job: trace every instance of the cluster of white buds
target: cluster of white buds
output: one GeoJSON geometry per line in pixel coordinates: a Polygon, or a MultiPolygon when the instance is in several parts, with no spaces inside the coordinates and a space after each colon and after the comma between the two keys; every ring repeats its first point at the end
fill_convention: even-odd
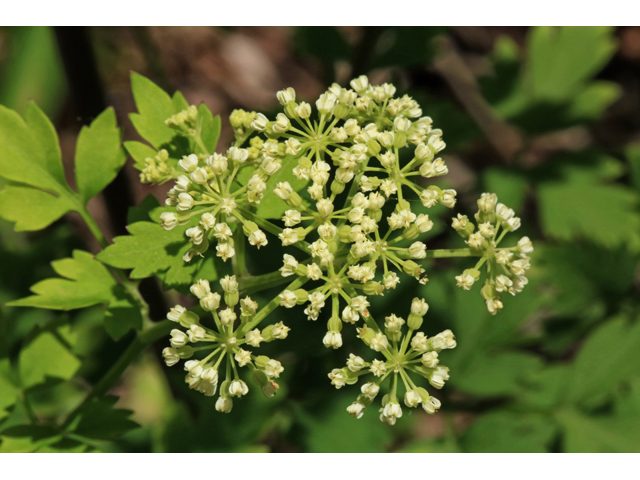
{"type": "Polygon", "coordinates": [[[195,313],[177,305],[171,309],[166,318],[175,322],[182,328],[176,328],[171,331],[170,347],[164,348],[163,353],[166,364],[170,366],[177,364],[180,359],[185,359],[184,368],[188,372],[185,379],[190,388],[198,390],[208,396],[214,396],[218,390],[219,371],[225,370],[225,379],[220,383],[219,397],[215,405],[216,410],[229,413],[233,405],[232,397],[241,397],[248,392],[247,383],[239,377],[238,367],[247,367],[252,380],[268,398],[274,395],[279,387],[275,381],[284,370],[280,362],[262,355],[255,355],[249,348],[258,348],[261,343],[286,338],[290,329],[281,322],[260,329],[255,328],[266,315],[257,310],[259,305],[248,296],[240,299],[236,276],[226,276],[220,282],[222,294],[212,291],[209,282],[201,279],[191,287],[191,293],[197,297],[201,308],[211,314],[212,320],[204,321],[195,313]],[[221,365],[226,359],[226,366],[221,365]]]}
{"type": "Polygon", "coordinates": [[[301,247],[312,257],[295,268],[290,267],[296,260],[290,255],[284,255],[283,276],[295,274],[322,283],[310,291],[286,292],[281,305],[289,307],[309,301],[305,314],[314,321],[330,296],[333,310],[324,344],[337,349],[341,344],[340,333],[342,322],[355,323],[361,315],[366,315],[367,295],[379,295],[397,286],[403,273],[426,283],[425,271],[416,261],[427,257],[427,246],[417,238],[432,229],[433,223],[427,214],[412,211],[412,199],[428,208],[440,203],[450,208],[456,204],[456,192],[433,185],[422,186],[413,182],[417,177],[424,181],[448,173],[443,159],[435,157],[445,148],[441,130],[432,128],[432,118],[422,116],[422,110],[416,101],[407,96],[394,99],[395,87],[390,84],[372,86],[365,75],[351,81],[351,90],[334,84],[316,101],[317,119],[311,120],[313,110],[310,104],[296,101],[296,93],[291,87],[277,93],[277,98],[285,109],[272,122],[259,113],[252,128],[260,130],[271,140],[275,139],[298,162],[292,172],[299,179],[307,182],[306,192],[312,201],[307,201],[286,182],[277,183],[273,192],[289,206],[282,219],[285,228],[278,235],[283,245],[301,247]]]}
{"type": "Polygon", "coordinates": [[[513,210],[498,202],[495,193],[483,193],[478,201],[478,211],[475,215],[477,226],[464,215],[453,218],[452,227],[462,236],[474,255],[481,257],[474,268],[465,270],[462,274],[456,277],[457,285],[468,291],[480,277],[480,267],[486,265],[486,278],[481,292],[490,313],[495,314],[502,309],[501,293],[507,292],[513,295],[522,291],[528,281],[526,273],[530,266],[530,259],[528,255],[534,250],[531,240],[527,237],[522,237],[514,247],[497,247],[507,233],[517,230],[521,224],[520,218],[516,216],[513,210]]]}
{"type": "Polygon", "coordinates": [[[193,104],[186,109],[174,115],[165,121],[165,124],[169,127],[187,136],[193,136],[196,134],[196,130],[198,117],[198,109],[193,104]]]}
{"type": "Polygon", "coordinates": [[[169,153],[163,149],[158,151],[155,157],[145,159],[145,166],[140,175],[140,179],[141,183],[148,183],[161,184],[176,178],[181,174],[178,170],[171,166],[169,159],[169,153]]]}
{"type": "Polygon", "coordinates": [[[233,232],[241,229],[251,245],[260,248],[268,243],[266,235],[255,222],[247,219],[246,208],[258,205],[267,191],[266,181],[281,168],[283,162],[267,155],[263,155],[257,169],[255,164],[247,165],[250,155],[249,149],[230,147],[225,156],[215,153],[203,159],[194,154],[185,157],[177,163],[184,173],[177,178],[175,186],[168,192],[166,205],[176,209],[164,213],[160,216],[163,227],[168,230],[189,223],[193,217],[199,217],[199,224],[186,230],[186,236],[192,245],[184,257],[184,261],[190,261],[195,254],[202,255],[208,250],[210,242],[216,242],[216,254],[225,261],[235,255],[233,232]],[[234,182],[239,172],[246,167],[255,170],[247,184],[241,187],[234,182]]]}
{"type": "Polygon", "coordinates": [[[438,399],[430,395],[425,388],[417,386],[412,379],[412,373],[425,378],[432,387],[440,390],[449,378],[449,368],[440,364],[439,354],[442,350],[455,348],[456,344],[455,338],[450,330],[446,330],[432,337],[428,337],[422,332],[417,332],[422,325],[424,316],[428,310],[428,306],[423,299],[413,298],[410,313],[406,320],[395,315],[386,316],[384,330],[380,330],[370,317],[366,326],[358,329],[359,336],[368,347],[382,355],[382,357],[369,362],[351,353],[345,367],[340,369],[334,369],[329,375],[332,384],[337,388],[356,383],[362,375],[372,374],[375,378],[361,386],[361,394],[346,410],[356,418],[361,418],[365,411],[381,390],[383,382],[390,376],[390,389],[383,397],[380,412],[380,420],[393,425],[403,415],[399,399],[401,394],[398,388],[401,382],[404,387],[404,404],[411,409],[420,406],[429,414],[435,413],[441,405],[438,399]]]}

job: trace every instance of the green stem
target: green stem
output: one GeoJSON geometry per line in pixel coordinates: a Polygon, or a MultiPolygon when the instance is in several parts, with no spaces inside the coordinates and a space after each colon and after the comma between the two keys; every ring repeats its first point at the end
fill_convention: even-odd
{"type": "Polygon", "coordinates": [[[135,338],[119,358],[93,388],[85,398],[66,418],[61,427],[64,429],[70,426],[85,406],[97,397],[106,394],[115,384],[120,378],[127,368],[147,346],[162,337],[167,335],[176,323],[167,320],[153,324],[151,327],[139,332],[135,338]]]}
{"type": "Polygon", "coordinates": [[[482,252],[476,252],[471,249],[467,248],[460,249],[448,249],[426,250],[426,258],[439,258],[462,257],[479,257],[483,255],[482,252]]]}
{"type": "Polygon", "coordinates": [[[246,259],[246,239],[244,234],[242,222],[238,222],[235,234],[236,238],[235,247],[235,254],[232,260],[232,265],[234,273],[239,280],[250,275],[247,268],[246,259]]]}
{"type": "MultiPolygon", "coordinates": [[[[278,295],[259,311],[251,321],[239,329],[236,336],[241,337],[245,335],[250,330],[254,328],[280,305],[280,299],[278,295]]],[[[309,279],[305,277],[299,277],[290,284],[286,289],[294,291],[303,286],[309,279]]]]}
{"type": "Polygon", "coordinates": [[[245,277],[240,284],[241,295],[248,295],[260,291],[275,287],[289,282],[288,277],[283,277],[279,270],[274,272],[262,275],[245,277]]]}

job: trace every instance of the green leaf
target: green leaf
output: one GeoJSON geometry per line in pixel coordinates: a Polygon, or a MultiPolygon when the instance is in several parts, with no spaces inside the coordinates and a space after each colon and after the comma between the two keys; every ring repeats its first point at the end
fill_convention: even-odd
{"type": "Polygon", "coordinates": [[[65,196],[58,197],[34,188],[18,186],[9,186],[0,192],[0,217],[15,223],[15,231],[29,231],[40,230],[48,226],[70,210],[74,210],[76,206],[65,196]]]}
{"type": "Polygon", "coordinates": [[[104,326],[107,332],[113,339],[117,341],[131,329],[142,329],[143,319],[139,307],[132,302],[130,298],[126,293],[122,285],[116,285],[112,291],[112,297],[109,303],[109,306],[105,313],[104,326]]]}
{"type": "Polygon", "coordinates": [[[295,44],[302,54],[312,56],[324,61],[331,62],[341,59],[348,59],[350,56],[350,46],[336,27],[332,26],[303,26],[296,29],[296,40],[295,44]]]}
{"type": "Polygon", "coordinates": [[[532,27],[529,32],[525,51],[527,56],[519,70],[517,46],[511,40],[502,40],[496,43],[493,55],[494,63],[494,76],[482,81],[488,100],[499,115],[515,123],[529,133],[540,133],[573,126],[578,122],[597,120],[608,106],[620,96],[620,88],[611,82],[591,81],[592,77],[608,62],[615,52],[614,33],[612,27],[532,27]]]}
{"type": "Polygon", "coordinates": [[[123,144],[125,148],[129,154],[134,160],[135,166],[138,170],[142,170],[146,167],[145,160],[148,158],[152,158],[157,155],[157,151],[147,145],[140,142],[134,141],[128,141],[123,144]]]}
{"type": "Polygon", "coordinates": [[[41,383],[48,377],[59,378],[64,380],[68,380],[73,376],[82,363],[58,341],[52,333],[44,332],[37,337],[20,352],[19,363],[21,380],[23,388],[28,388],[41,383]]]}
{"type": "Polygon", "coordinates": [[[607,322],[592,334],[583,345],[572,366],[572,374],[568,383],[567,400],[572,401],[588,400],[592,396],[610,393],[619,383],[635,374],[640,367],[640,357],[638,353],[638,346],[640,342],[640,322],[630,324],[623,319],[619,318],[607,322]]]}
{"type": "Polygon", "coordinates": [[[84,407],[79,415],[79,420],[72,432],[83,437],[101,440],[113,440],[133,429],[140,426],[136,423],[128,418],[133,413],[129,410],[118,409],[112,408],[119,398],[112,396],[99,398],[94,400],[84,407]]]}
{"type": "Polygon", "coordinates": [[[189,247],[189,243],[186,239],[184,231],[190,226],[179,226],[169,231],[164,230],[159,224],[148,222],[138,222],[127,227],[131,235],[116,237],[114,243],[101,252],[97,258],[102,262],[118,268],[132,269],[131,278],[144,278],[166,272],[170,283],[190,283],[199,262],[195,258],[190,264],[186,264],[182,257],[189,247]]]}
{"type": "Polygon", "coordinates": [[[77,188],[80,196],[85,203],[96,195],[112,182],[126,161],[126,156],[121,146],[121,134],[117,124],[115,113],[111,107],[102,112],[89,126],[83,127],[78,138],[75,157],[76,178],[77,188]]]}
{"type": "Polygon", "coordinates": [[[606,157],[601,157],[595,164],[576,165],[556,160],[563,167],[561,173],[564,178],[545,181],[538,186],[539,205],[542,226],[547,236],[564,240],[570,240],[585,237],[605,247],[615,247],[625,244],[636,247],[640,244],[640,215],[637,209],[639,201],[638,194],[631,189],[622,185],[605,183],[613,173],[608,170],[606,157]]]}
{"type": "Polygon", "coordinates": [[[594,81],[578,94],[574,99],[568,110],[568,116],[578,121],[583,120],[596,120],[600,118],[608,107],[621,96],[621,89],[616,83],[604,81],[594,81]]]}
{"type": "Polygon", "coordinates": [[[30,288],[35,295],[7,303],[10,306],[28,306],[60,310],[69,310],[87,307],[92,305],[109,302],[112,297],[111,289],[115,286],[115,282],[104,265],[94,259],[90,253],[75,250],[72,258],[63,259],[52,262],[53,269],[63,278],[47,279],[36,284],[30,288]]]}
{"type": "Polygon", "coordinates": [[[540,369],[542,361],[535,355],[519,352],[504,352],[493,354],[485,354],[481,353],[474,356],[468,361],[466,367],[461,371],[454,371],[451,381],[456,387],[466,393],[477,396],[496,396],[515,395],[524,388],[524,380],[532,373],[540,369]]]}
{"type": "Polygon", "coordinates": [[[477,453],[542,453],[548,451],[548,447],[554,437],[556,429],[551,419],[541,415],[516,413],[502,410],[493,412],[483,415],[476,420],[467,431],[462,439],[463,451],[477,453]]]}
{"type": "Polygon", "coordinates": [[[48,115],[55,116],[65,101],[66,97],[65,93],[66,87],[65,75],[56,40],[52,27],[42,26],[25,26],[4,28],[3,37],[3,63],[2,76],[0,83],[0,104],[12,109],[20,111],[32,101],[36,101],[48,115]]]}
{"type": "Polygon", "coordinates": [[[43,149],[44,157],[47,169],[56,180],[62,185],[67,185],[62,161],[62,157],[57,133],[52,123],[43,111],[37,106],[35,102],[31,101],[26,105],[24,116],[25,121],[38,139],[43,149]]]}
{"type": "Polygon", "coordinates": [[[614,54],[616,46],[613,36],[613,27],[580,27],[567,26],[563,27],[533,27],[527,39],[528,47],[528,62],[526,76],[526,86],[533,98],[553,101],[560,101],[575,95],[581,85],[600,70],[614,54]]]}
{"type": "Polygon", "coordinates": [[[9,407],[15,403],[17,399],[18,390],[9,379],[6,374],[10,368],[9,361],[8,359],[2,359],[0,362],[0,421],[7,416],[6,408],[9,407]]]}
{"type": "Polygon", "coordinates": [[[201,139],[207,149],[207,152],[201,152],[204,153],[212,154],[216,148],[220,134],[221,126],[221,121],[220,116],[213,117],[212,113],[206,105],[203,103],[198,106],[198,125],[197,127],[200,132],[201,139]]]}
{"type": "Polygon", "coordinates": [[[356,419],[349,416],[345,409],[349,403],[346,397],[342,396],[342,401],[336,401],[326,413],[319,418],[308,417],[303,422],[307,424],[308,432],[306,439],[308,451],[315,453],[348,452],[360,453],[369,452],[379,452],[383,450],[385,445],[391,441],[390,431],[379,421],[377,413],[374,408],[370,408],[361,419],[356,419]]]}
{"type": "Polygon", "coordinates": [[[556,416],[564,429],[563,443],[565,452],[596,453],[637,453],[640,449],[640,415],[630,416],[613,415],[607,416],[587,416],[576,411],[560,411],[556,416]]]}
{"type": "Polygon", "coordinates": [[[628,146],[625,153],[630,165],[631,169],[631,174],[632,182],[636,189],[640,191],[640,143],[636,143],[628,146]]]}
{"type": "Polygon", "coordinates": [[[150,80],[143,76],[136,73],[131,73],[131,81],[133,94],[138,111],[139,112],[130,114],[131,121],[139,134],[152,145],[157,149],[166,144],[171,142],[175,134],[175,132],[163,123],[175,113],[178,113],[170,96],[150,80]]]}
{"type": "Polygon", "coordinates": [[[10,180],[54,192],[61,195],[65,195],[71,193],[66,185],[60,182],[60,166],[54,161],[50,146],[45,135],[42,140],[48,142],[43,145],[39,135],[42,135],[42,127],[40,123],[35,131],[15,112],[5,107],[0,105],[0,175],[10,180]]]}

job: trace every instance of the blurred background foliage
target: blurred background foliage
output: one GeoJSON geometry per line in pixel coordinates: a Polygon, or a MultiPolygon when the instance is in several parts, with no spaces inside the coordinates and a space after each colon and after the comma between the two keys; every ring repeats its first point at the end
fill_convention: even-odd
{"type": "MultiPolygon", "coordinates": [[[[428,335],[450,327],[457,336],[459,347],[442,355],[452,378],[440,393],[444,408],[435,416],[407,410],[394,429],[380,423],[374,410],[357,421],[344,410],[357,396],[357,387],[332,388],[326,374],[362,347],[346,336],[344,349],[329,351],[320,343],[324,325],[307,322],[301,312],[293,311],[287,354],[271,351],[286,367],[281,390],[274,400],[251,394],[228,415],[217,414],[210,399],[187,388],[181,371],[167,369],[159,356],[165,342],[158,342],[130,367],[108,398],[95,401],[66,439],[51,441],[50,427],[71,411],[132,341],[131,333],[115,343],[103,330],[103,307],[68,312],[0,307],[0,451],[307,452],[640,452],[640,269],[640,29],[636,27],[498,28],[373,27],[363,28],[119,28],[61,29],[27,27],[0,29],[0,103],[21,112],[33,98],[53,120],[59,132],[65,161],[70,161],[79,127],[91,120],[91,103],[114,105],[126,140],[137,138],[126,115],[134,110],[128,71],[141,72],[169,91],[180,90],[191,104],[203,102],[224,118],[235,107],[272,113],[277,107],[275,91],[293,85],[301,99],[313,99],[335,80],[344,85],[355,75],[368,74],[373,84],[389,81],[416,98],[444,135],[449,173],[445,181],[460,193],[456,213],[473,214],[479,193],[492,191],[523,218],[522,232],[535,242],[529,286],[494,318],[487,314],[479,294],[459,291],[453,278],[467,265],[451,259],[433,261],[427,286],[406,281],[392,294],[375,300],[375,308],[387,315],[395,304],[406,305],[414,295],[424,296],[431,307],[425,322],[428,335]]],[[[13,224],[0,219],[0,304],[28,295],[31,284],[53,275],[50,261],[69,256],[74,248],[98,250],[78,219],[71,213],[45,230],[35,233],[13,232],[13,224]]],[[[92,200],[89,207],[106,231],[119,234],[125,226],[112,211],[112,200],[129,196],[137,206],[149,193],[163,199],[166,188],[141,186],[129,164],[117,190],[92,200]]],[[[439,227],[430,232],[429,249],[462,243],[449,226],[451,211],[443,212],[439,227]]],[[[280,260],[263,254],[255,272],[276,270],[280,260]]],[[[225,149],[232,135],[224,121],[220,147],[225,149]]],[[[176,291],[168,291],[167,304],[183,301],[176,291]]],[[[151,313],[160,320],[167,307],[158,303],[151,313]]]]}

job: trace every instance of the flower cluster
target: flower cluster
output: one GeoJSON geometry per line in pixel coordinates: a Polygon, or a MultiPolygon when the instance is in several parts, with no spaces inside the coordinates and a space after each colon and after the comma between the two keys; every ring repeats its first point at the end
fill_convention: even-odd
{"type": "Polygon", "coordinates": [[[412,211],[412,199],[429,209],[438,203],[450,208],[456,204],[456,191],[430,185],[426,187],[414,183],[416,178],[426,180],[446,174],[448,170],[444,161],[435,156],[445,148],[441,130],[433,129],[431,118],[422,116],[422,110],[416,101],[407,96],[394,99],[395,87],[390,84],[372,86],[365,75],[351,81],[351,90],[335,84],[316,101],[317,119],[311,121],[313,110],[310,104],[296,101],[295,91],[291,88],[280,91],[277,96],[284,109],[273,122],[258,113],[252,127],[284,144],[286,152],[296,158],[293,172],[298,179],[307,183],[308,202],[286,182],[277,183],[274,193],[290,206],[282,218],[285,227],[279,236],[283,246],[301,246],[312,258],[300,264],[292,255],[284,255],[283,276],[296,274],[322,283],[311,291],[284,292],[281,304],[286,307],[309,301],[305,314],[314,321],[331,295],[332,315],[324,344],[337,349],[342,342],[340,333],[342,322],[355,323],[361,315],[367,316],[367,295],[379,295],[401,282],[398,273],[415,277],[423,283],[427,281],[424,270],[416,261],[427,257],[426,244],[415,239],[433,227],[433,223],[427,214],[412,211]],[[344,208],[335,207],[339,199],[344,208]]]}
{"type": "Polygon", "coordinates": [[[232,397],[240,397],[248,393],[247,383],[239,377],[238,367],[246,367],[250,370],[252,379],[267,397],[275,395],[279,386],[274,382],[284,370],[280,362],[262,355],[256,355],[246,348],[258,348],[261,343],[286,338],[290,329],[280,322],[261,329],[255,328],[264,316],[257,312],[258,304],[249,297],[239,298],[238,284],[235,276],[227,276],[220,281],[223,295],[212,291],[209,282],[201,279],[191,287],[191,291],[199,300],[200,307],[211,314],[212,320],[205,322],[195,313],[177,305],[171,309],[167,316],[169,320],[175,322],[185,329],[176,328],[171,331],[170,347],[164,348],[163,353],[166,364],[171,367],[185,358],[184,369],[188,372],[185,379],[190,388],[198,390],[208,396],[214,396],[218,390],[219,376],[218,371],[224,368],[225,378],[220,385],[219,394],[215,407],[218,411],[229,413],[233,406],[232,397]],[[226,360],[225,368],[221,364],[226,360]]]}
{"type": "Polygon", "coordinates": [[[481,257],[474,268],[465,270],[462,274],[456,277],[457,285],[468,291],[480,277],[480,267],[486,265],[486,279],[481,292],[490,313],[495,314],[503,308],[500,294],[507,292],[513,295],[522,291],[527,282],[526,273],[530,266],[530,259],[527,254],[533,252],[533,246],[531,240],[526,236],[521,238],[514,247],[499,248],[498,245],[507,233],[517,230],[521,224],[520,218],[515,216],[514,211],[503,204],[497,202],[497,196],[492,193],[483,193],[478,201],[478,211],[475,215],[477,226],[465,216],[460,214],[453,218],[452,227],[464,238],[474,255],[481,257]]]}
{"type": "Polygon", "coordinates": [[[233,146],[223,155],[215,153],[202,160],[195,153],[184,157],[177,163],[185,174],[178,177],[175,186],[169,191],[166,206],[175,207],[175,211],[166,212],[161,215],[161,221],[164,228],[168,230],[179,224],[187,224],[194,217],[200,217],[199,224],[186,230],[186,234],[192,245],[183,259],[188,262],[195,254],[202,255],[208,249],[211,241],[217,242],[216,249],[217,255],[225,261],[235,255],[233,236],[235,225],[239,225],[250,244],[260,248],[268,243],[267,237],[255,222],[247,219],[242,209],[258,205],[264,197],[268,178],[279,170],[282,165],[281,161],[267,155],[262,156],[259,164],[254,161],[252,166],[246,164],[251,159],[250,150],[233,146]],[[240,187],[235,181],[238,175],[246,167],[252,168],[254,172],[246,184],[240,187]]]}
{"type": "MultiPolygon", "coordinates": [[[[271,120],[261,113],[236,110],[229,116],[236,142],[224,154],[194,153],[174,161],[165,150],[146,160],[141,180],[156,183],[174,180],[161,221],[166,230],[191,223],[186,234],[192,246],[183,258],[189,262],[194,255],[203,255],[215,240],[217,255],[224,260],[244,254],[244,248],[235,248],[233,233],[243,231],[236,241],[260,247],[268,243],[265,231],[277,236],[283,247],[297,248],[300,254],[284,253],[280,270],[252,280],[243,259],[232,264],[240,280],[267,289],[293,277],[293,281],[261,310],[248,296],[240,301],[236,276],[227,276],[220,282],[224,297],[212,290],[207,280],[200,280],[190,289],[213,319],[206,327],[195,313],[176,305],[167,317],[183,326],[172,331],[171,345],[162,352],[169,366],[184,358],[188,385],[212,397],[218,390],[218,370],[226,371],[215,408],[226,413],[232,409],[232,397],[247,394],[248,386],[238,375],[238,366],[250,369],[252,378],[267,396],[275,395],[278,386],[274,381],[284,369],[278,361],[254,354],[247,348],[287,336],[289,329],[280,322],[259,330],[258,325],[278,307],[292,308],[302,304],[308,320],[318,320],[327,303],[332,304],[323,345],[334,350],[343,346],[343,323],[353,324],[360,339],[381,357],[367,361],[351,353],[346,367],[333,370],[328,377],[337,388],[357,382],[360,376],[371,374],[375,377],[361,387],[361,394],[347,410],[359,419],[381,390],[387,391],[382,399],[381,420],[392,425],[402,415],[400,383],[404,386],[404,403],[409,408],[420,406],[429,414],[437,412],[441,403],[413,381],[416,375],[425,378],[432,387],[439,389],[449,377],[448,368],[440,364],[439,352],[457,346],[450,329],[430,338],[420,331],[428,306],[424,300],[415,297],[407,320],[392,314],[379,326],[370,311],[370,295],[382,295],[397,286],[403,277],[427,283],[422,260],[428,257],[481,257],[476,266],[455,277],[459,286],[467,290],[479,279],[481,266],[486,265],[486,280],[481,292],[492,314],[502,309],[501,292],[517,293],[524,288],[532,244],[526,236],[514,247],[497,247],[506,233],[520,227],[520,220],[492,194],[484,193],[478,202],[477,226],[462,214],[453,219],[453,227],[465,240],[469,248],[429,250],[421,238],[435,226],[426,210],[438,204],[452,209],[456,203],[456,191],[434,185],[433,180],[449,172],[440,154],[445,147],[441,132],[410,96],[396,97],[393,84],[371,85],[365,75],[352,80],[348,89],[334,83],[313,105],[297,99],[292,87],[276,93],[283,110],[271,120]],[[255,207],[261,202],[285,202],[281,226],[257,215],[255,207]],[[283,168],[281,179],[271,177],[283,168]],[[391,385],[382,384],[388,376],[391,385]]],[[[167,120],[166,124],[195,143],[197,151],[206,152],[198,131],[198,109],[191,107],[167,120]]]]}
{"type": "Polygon", "coordinates": [[[432,337],[428,337],[422,332],[418,332],[423,322],[423,317],[429,309],[424,299],[414,298],[407,321],[393,314],[385,318],[384,331],[379,330],[375,323],[359,329],[359,337],[370,348],[382,356],[369,362],[351,353],[343,369],[335,369],[329,374],[332,384],[337,388],[356,383],[361,376],[371,374],[375,378],[361,386],[361,394],[346,410],[356,418],[361,418],[367,408],[373,401],[380,391],[383,383],[387,377],[391,377],[389,391],[383,397],[380,412],[380,420],[393,425],[402,414],[399,398],[400,392],[398,388],[400,381],[404,387],[404,404],[410,408],[421,406],[429,414],[435,413],[440,407],[440,401],[429,394],[425,388],[417,386],[411,377],[411,373],[425,378],[432,387],[440,389],[449,378],[449,370],[446,366],[440,365],[439,354],[442,350],[454,348],[456,344],[455,338],[450,330],[446,330],[432,337]]]}

